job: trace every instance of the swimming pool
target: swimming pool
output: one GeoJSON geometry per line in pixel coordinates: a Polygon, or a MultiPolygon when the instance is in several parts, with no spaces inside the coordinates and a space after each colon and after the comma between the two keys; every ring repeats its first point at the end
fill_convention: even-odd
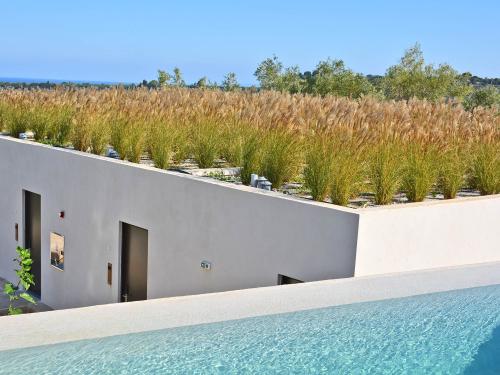
{"type": "Polygon", "coordinates": [[[172,374],[221,374],[232,373],[271,374],[309,374],[313,373],[344,374],[500,374],[500,285],[496,285],[413,297],[340,306],[328,308],[155,331],[0,352],[0,374],[172,374]]]}

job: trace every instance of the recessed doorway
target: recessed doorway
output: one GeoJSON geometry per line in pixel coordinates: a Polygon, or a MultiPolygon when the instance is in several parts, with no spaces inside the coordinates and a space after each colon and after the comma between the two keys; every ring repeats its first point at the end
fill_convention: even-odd
{"type": "Polygon", "coordinates": [[[121,293],[120,301],[124,302],[144,300],[147,299],[147,275],[148,253],[148,230],[122,222],[121,225],[121,266],[120,289],[121,293]]]}
{"type": "Polygon", "coordinates": [[[33,261],[31,271],[34,276],[34,285],[30,287],[30,291],[39,297],[41,297],[41,230],[41,195],[25,190],[24,193],[24,247],[30,249],[32,261],[33,261]]]}

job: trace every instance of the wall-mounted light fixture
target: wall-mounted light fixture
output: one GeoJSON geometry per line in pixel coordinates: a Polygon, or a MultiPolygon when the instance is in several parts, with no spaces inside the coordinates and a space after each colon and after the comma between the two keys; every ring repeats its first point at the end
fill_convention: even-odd
{"type": "Polygon", "coordinates": [[[110,263],[108,263],[107,268],[107,281],[108,285],[112,285],[112,264],[110,263]]]}
{"type": "Polygon", "coordinates": [[[212,268],[211,262],[204,260],[205,261],[201,261],[201,268],[205,270],[211,270],[211,266],[212,268]]]}
{"type": "Polygon", "coordinates": [[[64,219],[65,215],[65,211],[63,210],[62,209],[59,213],[59,217],[60,219],[64,219]]]}
{"type": "Polygon", "coordinates": [[[19,228],[18,223],[15,223],[15,241],[18,242],[19,238],[19,228]]]}

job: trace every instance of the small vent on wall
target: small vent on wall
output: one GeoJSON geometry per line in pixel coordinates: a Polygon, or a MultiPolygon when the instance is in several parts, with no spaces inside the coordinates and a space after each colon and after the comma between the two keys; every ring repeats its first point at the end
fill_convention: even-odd
{"type": "Polygon", "coordinates": [[[285,276],[287,275],[278,274],[278,285],[294,284],[299,283],[303,283],[303,281],[291,277],[285,276]]]}

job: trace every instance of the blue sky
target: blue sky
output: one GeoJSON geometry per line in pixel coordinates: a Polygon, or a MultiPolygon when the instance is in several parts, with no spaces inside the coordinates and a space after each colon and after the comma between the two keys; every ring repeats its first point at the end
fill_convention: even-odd
{"type": "Polygon", "coordinates": [[[0,0],[0,77],[20,77],[133,82],[155,78],[157,68],[171,70],[175,65],[181,68],[187,82],[192,82],[205,75],[219,82],[225,73],[233,70],[241,83],[254,84],[253,72],[260,61],[274,53],[287,65],[299,65],[302,70],[312,70],[319,60],[329,57],[342,59],[353,70],[367,74],[383,74],[387,67],[397,62],[404,50],[418,41],[422,46],[427,61],[435,63],[448,62],[460,71],[468,71],[481,76],[500,77],[500,28],[498,20],[500,1],[341,1],[311,0],[306,1],[240,0],[226,1],[80,0],[65,1],[41,0],[0,0]]]}

